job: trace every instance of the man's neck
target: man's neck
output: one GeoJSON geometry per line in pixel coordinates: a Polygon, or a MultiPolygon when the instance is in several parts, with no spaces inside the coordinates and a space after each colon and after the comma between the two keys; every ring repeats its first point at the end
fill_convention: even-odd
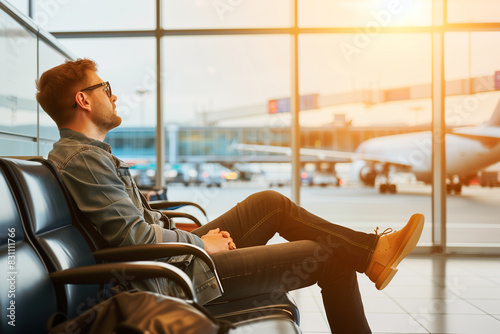
{"type": "Polygon", "coordinates": [[[98,140],[102,142],[104,141],[106,135],[105,131],[104,133],[95,127],[90,127],[80,126],[73,124],[74,125],[70,125],[64,126],[64,127],[83,134],[92,139],[98,140]]]}

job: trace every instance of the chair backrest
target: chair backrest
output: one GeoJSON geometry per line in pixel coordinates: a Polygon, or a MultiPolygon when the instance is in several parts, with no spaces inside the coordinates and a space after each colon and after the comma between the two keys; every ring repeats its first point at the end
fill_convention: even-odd
{"type": "Polygon", "coordinates": [[[0,321],[0,333],[45,333],[46,323],[50,316],[57,311],[56,293],[49,277],[48,271],[37,252],[30,243],[23,229],[22,216],[21,211],[13,191],[7,180],[6,173],[0,167],[0,201],[2,205],[0,217],[0,262],[2,266],[0,273],[0,308],[2,312],[2,321],[0,321]]]}
{"type": "Polygon", "coordinates": [[[37,158],[34,160],[40,162],[44,165],[51,171],[54,178],[58,183],[66,199],[72,215],[73,224],[81,233],[92,251],[108,248],[110,247],[109,243],[104,239],[100,232],[96,230],[94,226],[89,222],[83,213],[78,207],[73,198],[67,189],[57,169],[50,160],[37,158]]]}
{"type": "MultiPolygon", "coordinates": [[[[25,231],[46,264],[49,271],[56,271],[88,265],[92,265],[96,263],[91,250],[80,231],[74,226],[71,212],[66,198],[56,178],[49,167],[40,162],[11,159],[1,159],[12,179],[12,183],[20,204],[22,211],[26,212],[26,226],[25,231]]],[[[64,285],[65,296],[60,299],[60,304],[66,302],[66,313],[71,317],[89,307],[87,299],[90,296],[97,296],[99,287],[95,285],[64,285]]]]}

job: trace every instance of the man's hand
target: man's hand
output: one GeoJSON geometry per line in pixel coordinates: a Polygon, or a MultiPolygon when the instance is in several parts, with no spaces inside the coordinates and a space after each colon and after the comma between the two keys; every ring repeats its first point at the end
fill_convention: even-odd
{"type": "Polygon", "coordinates": [[[211,230],[208,233],[201,237],[205,245],[205,249],[209,255],[214,254],[220,252],[229,250],[236,249],[236,246],[233,240],[230,236],[229,232],[225,231],[221,231],[218,227],[217,229],[211,230]]]}

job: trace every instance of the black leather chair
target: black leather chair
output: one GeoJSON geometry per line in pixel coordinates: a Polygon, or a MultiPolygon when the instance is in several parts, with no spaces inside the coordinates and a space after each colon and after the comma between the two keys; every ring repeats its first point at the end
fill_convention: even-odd
{"type": "Polygon", "coordinates": [[[34,328],[44,329],[48,318],[57,310],[57,305],[54,288],[50,279],[46,268],[40,259],[38,254],[27,242],[22,226],[20,209],[15,199],[13,191],[8,183],[4,172],[0,169],[0,199],[2,207],[0,218],[0,262],[2,266],[0,273],[0,307],[2,311],[2,319],[0,323],[1,333],[35,333],[34,328]],[[32,308],[26,306],[39,304],[42,300],[44,307],[34,313],[32,308]]]}
{"type": "MultiPolygon", "coordinates": [[[[60,272],[65,269],[96,265],[97,262],[86,240],[73,223],[73,218],[62,189],[49,168],[40,162],[27,161],[10,159],[1,159],[0,163],[9,175],[19,203],[25,215],[25,232],[42,258],[49,272],[60,272]]],[[[64,309],[69,316],[73,316],[86,307],[86,300],[88,296],[97,296],[100,286],[90,285],[65,285],[58,295],[63,296],[59,301],[60,309],[64,309]]],[[[212,260],[202,251],[192,245],[183,245],[172,251],[171,245],[160,245],[154,252],[154,256],[144,256],[143,260],[153,259],[170,256],[174,253],[179,254],[191,253],[206,260],[210,267],[215,270],[212,260]],[[166,249],[167,253],[162,253],[162,249],[166,249]]],[[[101,256],[100,259],[106,259],[106,255],[110,257],[114,257],[114,261],[130,259],[132,253],[139,254],[144,251],[140,246],[132,250],[128,248],[118,248],[101,256]],[[120,258],[119,254],[123,254],[120,258]]],[[[115,270],[115,277],[109,276],[115,283],[119,278],[120,272],[115,270]]],[[[109,263],[102,268],[109,266],[109,270],[120,267],[113,263],[109,263]]],[[[182,271],[172,266],[168,266],[188,279],[182,271]]],[[[183,282],[185,288],[189,288],[183,282]]]]}
{"type": "MultiPolygon", "coordinates": [[[[76,221],[82,222],[71,215],[78,210],[70,210],[66,201],[70,199],[57,173],[50,163],[46,161],[27,161],[4,159],[3,163],[10,173],[21,195],[21,199],[29,214],[30,228],[28,232],[34,241],[35,245],[48,264],[51,271],[58,271],[69,268],[95,264],[96,260],[103,261],[128,261],[151,260],[184,254],[191,254],[202,258],[215,273],[215,267],[210,257],[202,250],[194,246],[185,244],[169,244],[139,245],[127,247],[99,249],[96,237],[88,227],[84,226],[77,229],[76,221]],[[92,247],[97,249],[93,254],[84,238],[82,232],[86,232],[87,241],[91,243],[92,247]]],[[[224,318],[234,322],[252,319],[277,316],[292,319],[298,324],[299,320],[298,309],[285,292],[282,297],[283,303],[277,304],[271,304],[266,301],[272,300],[268,295],[258,296],[228,303],[207,306],[208,310],[217,318],[224,318]],[[267,305],[261,307],[255,305],[267,305]]],[[[96,287],[71,286],[65,286],[66,297],[59,303],[68,302],[65,308],[72,317],[81,307],[81,301],[90,294],[95,293],[96,287]]]]}
{"type": "Polygon", "coordinates": [[[189,297],[194,297],[194,292],[187,276],[176,268],[165,264],[160,264],[153,262],[128,263],[122,264],[117,263],[83,267],[50,273],[40,254],[36,249],[25,230],[26,220],[29,215],[21,204],[12,184],[13,178],[8,176],[0,158],[0,199],[2,206],[0,217],[0,262],[6,266],[0,270],[0,291],[2,295],[0,302],[3,318],[0,323],[1,333],[46,333],[46,325],[50,317],[57,312],[66,311],[64,305],[78,303],[77,298],[97,298],[97,292],[89,289],[87,284],[84,289],[89,295],[83,296],[82,291],[75,288],[68,289],[65,293],[60,290],[58,295],[55,283],[66,284],[104,283],[113,278],[113,271],[126,270],[128,275],[133,275],[140,278],[161,277],[167,277],[174,280],[184,288],[189,297]]]}
{"type": "MultiPolygon", "coordinates": [[[[77,302],[78,297],[83,297],[82,291],[77,288],[67,289],[59,297],[53,284],[91,284],[107,282],[113,277],[113,271],[126,270],[127,274],[135,276],[140,279],[162,276],[172,279],[182,286],[188,298],[196,298],[187,276],[176,268],[163,263],[149,262],[99,264],[91,266],[79,267],[49,273],[46,266],[26,232],[27,221],[34,212],[26,212],[36,207],[25,207],[27,201],[25,195],[13,190],[20,184],[4,169],[12,162],[0,159],[0,196],[3,206],[0,216],[0,262],[9,266],[0,272],[0,290],[3,296],[0,300],[0,306],[6,313],[7,319],[0,322],[1,333],[47,333],[46,326],[52,315],[61,310],[61,299],[67,298],[62,304],[67,305],[77,302]]],[[[229,334],[242,334],[251,331],[261,331],[265,333],[300,333],[298,327],[290,320],[282,318],[276,319],[268,319],[241,323],[229,334]]],[[[49,235],[44,238],[48,243],[57,243],[58,237],[65,236],[65,232],[52,234],[50,230],[44,230],[49,235]]],[[[28,196],[39,200],[39,205],[45,201],[33,194],[37,192],[37,184],[30,180],[35,189],[28,189],[28,196]]],[[[60,262],[72,260],[71,256],[53,253],[52,256],[61,256],[60,262]]],[[[84,296],[88,299],[96,297],[90,289],[85,289],[90,295],[84,296]]],[[[49,211],[42,210],[44,215],[50,215],[49,211]]],[[[52,198],[51,193],[41,196],[52,198]]],[[[54,216],[61,217],[55,211],[54,216]]],[[[66,262],[69,267],[73,264],[66,262]]],[[[70,331],[75,329],[68,327],[70,331]]]]}

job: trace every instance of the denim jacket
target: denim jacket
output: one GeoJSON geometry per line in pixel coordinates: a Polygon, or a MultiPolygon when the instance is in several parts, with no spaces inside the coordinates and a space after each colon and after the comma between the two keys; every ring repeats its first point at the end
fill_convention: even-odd
{"type": "Polygon", "coordinates": [[[142,202],[137,186],[129,171],[129,165],[111,154],[111,148],[109,144],[89,138],[83,134],[63,127],[60,131],[60,140],[54,144],[53,148],[47,157],[57,168],[69,192],[75,201],[77,206],[111,247],[139,244],[170,242],[183,242],[193,244],[203,249],[205,244],[199,237],[191,233],[166,226],[169,221],[160,212],[147,208],[142,202]]]}
{"type": "MultiPolygon", "coordinates": [[[[136,184],[129,171],[129,165],[112,155],[110,145],[90,138],[81,133],[63,127],[60,131],[60,140],[56,142],[47,157],[56,167],[65,185],[79,210],[96,231],[102,236],[107,247],[113,247],[143,244],[170,242],[181,242],[193,244],[204,249],[204,243],[199,237],[191,233],[173,228],[167,218],[158,211],[151,209],[140,194],[136,184]]],[[[188,258],[189,265],[186,269],[193,282],[198,299],[202,304],[221,295],[221,289],[215,276],[202,261],[188,256],[171,258],[175,262],[183,263],[188,258]]],[[[179,291],[175,286],[163,279],[151,279],[140,282],[132,282],[131,287],[141,290],[155,291],[161,293],[179,296],[179,291]]]]}

